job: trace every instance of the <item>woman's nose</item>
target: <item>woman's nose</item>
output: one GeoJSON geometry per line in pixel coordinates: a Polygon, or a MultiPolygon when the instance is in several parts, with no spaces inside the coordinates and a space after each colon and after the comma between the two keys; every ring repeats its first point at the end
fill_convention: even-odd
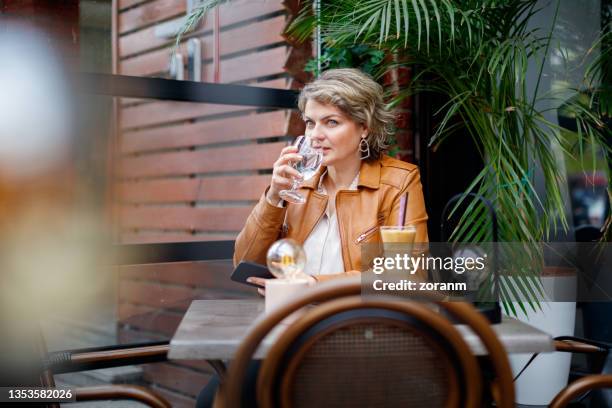
{"type": "Polygon", "coordinates": [[[323,140],[325,136],[322,127],[318,124],[316,124],[311,130],[311,138],[315,139],[319,141],[323,140]]]}

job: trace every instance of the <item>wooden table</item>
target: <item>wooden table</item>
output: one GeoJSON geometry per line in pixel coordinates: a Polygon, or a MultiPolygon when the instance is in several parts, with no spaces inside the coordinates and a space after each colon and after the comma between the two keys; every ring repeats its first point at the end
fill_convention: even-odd
{"type": "MultiPolygon", "coordinates": [[[[225,300],[194,300],[190,306],[170,343],[169,360],[191,360],[195,359],[214,360],[231,360],[250,327],[259,319],[264,318],[264,299],[225,300]]],[[[521,353],[550,352],[554,351],[553,341],[551,336],[527,324],[509,317],[504,317],[502,323],[492,326],[508,353],[521,353]]],[[[466,325],[456,325],[458,329],[475,355],[485,355],[486,351],[479,338],[466,325]]],[[[264,358],[270,347],[284,328],[281,324],[266,337],[255,354],[255,358],[264,358]]]]}

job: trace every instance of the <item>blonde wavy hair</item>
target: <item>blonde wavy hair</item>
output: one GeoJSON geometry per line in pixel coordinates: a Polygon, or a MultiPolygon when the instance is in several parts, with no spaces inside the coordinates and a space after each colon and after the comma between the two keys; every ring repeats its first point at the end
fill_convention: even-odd
{"type": "Polygon", "coordinates": [[[333,105],[338,108],[350,118],[368,129],[367,141],[370,147],[370,157],[366,160],[376,160],[388,150],[390,138],[393,134],[395,116],[387,107],[383,99],[383,88],[368,75],[357,69],[351,68],[329,69],[322,73],[319,78],[308,84],[301,91],[298,101],[298,106],[303,115],[308,100],[314,100],[320,103],[333,105]]]}

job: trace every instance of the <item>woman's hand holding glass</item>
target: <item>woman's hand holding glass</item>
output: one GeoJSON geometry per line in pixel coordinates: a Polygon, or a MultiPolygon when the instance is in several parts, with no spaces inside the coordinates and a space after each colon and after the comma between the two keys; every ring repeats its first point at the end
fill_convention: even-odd
{"type": "Polygon", "coordinates": [[[286,147],[282,150],[278,160],[274,163],[271,183],[267,195],[268,201],[275,204],[281,200],[279,193],[282,191],[292,187],[294,182],[294,179],[301,180],[302,176],[291,164],[301,160],[302,160],[302,156],[298,155],[298,146],[291,145],[286,147]]]}
{"type": "MultiPolygon", "coordinates": [[[[323,157],[322,152],[313,146],[311,138],[303,135],[297,137],[293,145],[297,149],[290,151],[297,155],[297,159],[293,161],[292,166],[284,167],[288,165],[283,163],[279,170],[283,172],[281,175],[293,177],[291,188],[278,191],[278,197],[292,204],[304,204],[306,200],[297,190],[301,182],[309,179],[315,175],[321,165],[323,157]]],[[[283,182],[286,180],[279,180],[283,182]]]]}

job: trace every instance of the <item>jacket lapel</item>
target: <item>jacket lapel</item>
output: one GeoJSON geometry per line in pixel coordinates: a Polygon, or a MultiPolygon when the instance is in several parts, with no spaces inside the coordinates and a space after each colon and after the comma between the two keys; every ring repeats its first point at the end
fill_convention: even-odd
{"type": "MultiPolygon", "coordinates": [[[[288,235],[302,245],[326,211],[328,201],[328,197],[317,192],[320,179],[326,168],[322,166],[315,176],[303,183],[299,192],[307,197],[307,204],[303,205],[297,204],[289,204],[287,217],[292,221],[288,235]]],[[[354,191],[342,191],[337,201],[336,213],[338,219],[342,244],[342,254],[345,267],[351,269],[352,260],[348,249],[353,243],[352,230],[356,227],[352,217],[361,218],[359,197],[364,192],[354,191]]],[[[380,165],[379,161],[361,163],[358,187],[365,187],[371,189],[378,189],[380,185],[380,165]]]]}
{"type": "Polygon", "coordinates": [[[312,189],[301,188],[299,192],[307,197],[307,204],[288,204],[287,214],[287,218],[293,221],[288,235],[299,243],[303,244],[323,215],[324,215],[328,200],[327,196],[318,193],[312,189]]]}

